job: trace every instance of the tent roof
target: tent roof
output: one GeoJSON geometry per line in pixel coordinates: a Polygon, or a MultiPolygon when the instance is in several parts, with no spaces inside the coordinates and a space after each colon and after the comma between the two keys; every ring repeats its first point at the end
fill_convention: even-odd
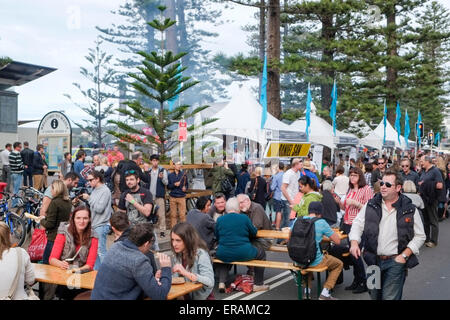
{"type": "MultiPolygon", "coordinates": [[[[223,134],[247,138],[263,144],[266,142],[265,132],[261,129],[262,107],[251,92],[246,86],[242,86],[237,94],[232,98],[228,104],[215,114],[212,117],[219,119],[207,125],[205,129],[217,129],[211,134],[223,134]]],[[[267,113],[267,118],[264,129],[277,130],[298,131],[277,119],[269,113],[267,113]]]]}
{"type": "MultiPolygon", "coordinates": [[[[371,133],[361,140],[363,144],[373,147],[381,150],[382,148],[384,132],[384,124],[382,119],[378,126],[374,129],[371,133]]],[[[386,140],[394,141],[396,148],[406,149],[406,145],[404,137],[400,134],[400,142],[399,144],[397,131],[393,127],[388,120],[386,123],[386,140]]],[[[410,144],[414,144],[414,141],[408,140],[410,144]]]]}

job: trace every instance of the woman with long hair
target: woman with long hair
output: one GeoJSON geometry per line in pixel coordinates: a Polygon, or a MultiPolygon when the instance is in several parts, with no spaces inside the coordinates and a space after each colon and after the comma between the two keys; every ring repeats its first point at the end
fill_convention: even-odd
{"type": "Polygon", "coordinates": [[[299,182],[300,191],[303,195],[301,199],[299,204],[294,206],[293,210],[297,212],[297,216],[307,216],[308,212],[309,204],[314,201],[322,201],[322,195],[320,194],[315,180],[305,175],[298,180],[299,182]]]}
{"type": "MultiPolygon", "coordinates": [[[[58,233],[49,259],[50,264],[59,268],[67,270],[71,269],[72,272],[83,272],[93,270],[97,256],[98,244],[98,239],[94,231],[91,227],[91,212],[89,208],[84,206],[78,206],[72,213],[68,223],[62,223],[58,229],[58,233]]],[[[60,286],[60,297],[71,300],[78,294],[85,290],[68,290],[66,286],[60,286]]]]}
{"type": "Polygon", "coordinates": [[[265,196],[266,196],[267,188],[266,184],[267,184],[266,180],[262,177],[263,171],[262,167],[256,167],[254,172],[256,176],[255,177],[254,179],[251,179],[251,183],[248,192],[251,194],[255,194],[255,198],[251,199],[251,201],[258,203],[265,209],[266,205],[266,201],[265,196]]]}
{"type": "Polygon", "coordinates": [[[30,286],[34,284],[35,280],[34,270],[30,261],[30,258],[27,252],[22,248],[12,248],[12,245],[10,237],[10,229],[4,222],[0,222],[0,272],[1,276],[0,287],[0,299],[9,298],[12,300],[19,300],[26,299],[27,295],[24,289],[25,284],[30,286]],[[12,288],[17,272],[19,276],[16,289],[12,288]],[[19,259],[21,259],[22,266],[19,271],[19,259]],[[9,293],[13,296],[8,297],[9,293]]]}
{"type": "Polygon", "coordinates": [[[203,288],[185,296],[185,299],[194,300],[205,300],[211,293],[214,287],[214,273],[211,261],[206,244],[200,237],[198,233],[192,225],[186,222],[182,222],[175,225],[171,231],[171,248],[175,259],[173,268],[173,272],[182,276],[187,280],[193,282],[199,282],[203,284],[203,288]]]}
{"type": "Polygon", "coordinates": [[[52,199],[47,210],[45,217],[40,218],[40,225],[46,229],[47,243],[43,256],[43,264],[49,264],[49,257],[52,250],[60,223],[68,221],[72,208],[72,204],[69,198],[68,188],[62,180],[56,180],[52,182],[51,187],[52,199]]]}
{"type": "MultiPolygon", "coordinates": [[[[353,221],[359,212],[364,206],[374,195],[372,188],[367,184],[363,173],[361,169],[355,167],[350,169],[349,174],[349,189],[344,201],[340,203],[340,207],[345,211],[343,223],[341,229],[346,234],[350,233],[351,228],[353,221]]],[[[354,279],[352,284],[344,289],[348,290],[352,290],[353,293],[361,293],[367,291],[366,276],[363,262],[361,256],[357,259],[350,255],[353,266],[354,279]]],[[[363,242],[359,245],[363,247],[363,242]]]]}

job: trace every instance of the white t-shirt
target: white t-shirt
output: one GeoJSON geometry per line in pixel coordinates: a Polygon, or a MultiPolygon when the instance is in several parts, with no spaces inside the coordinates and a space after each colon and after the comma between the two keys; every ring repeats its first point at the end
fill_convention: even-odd
{"type": "Polygon", "coordinates": [[[332,183],[333,184],[335,189],[334,192],[341,197],[347,194],[347,192],[349,188],[349,179],[348,177],[344,175],[340,175],[335,177],[332,183]]]}
{"type": "Polygon", "coordinates": [[[18,268],[18,263],[17,250],[21,250],[22,258],[22,267],[20,271],[20,274],[18,283],[18,287],[14,296],[12,300],[22,300],[26,298],[26,294],[24,288],[24,284],[32,285],[35,281],[35,276],[34,269],[30,261],[30,258],[27,252],[22,248],[13,248],[4,251],[2,257],[0,261],[0,273],[1,277],[0,286],[0,297],[2,298],[7,296],[12,285],[18,268]]]}
{"type": "MultiPolygon", "coordinates": [[[[299,185],[298,181],[300,177],[300,171],[294,172],[291,168],[284,173],[282,181],[283,184],[288,184],[286,190],[292,201],[295,197],[299,191],[299,185]]],[[[281,198],[283,200],[287,200],[283,194],[282,193],[281,198]]]]}

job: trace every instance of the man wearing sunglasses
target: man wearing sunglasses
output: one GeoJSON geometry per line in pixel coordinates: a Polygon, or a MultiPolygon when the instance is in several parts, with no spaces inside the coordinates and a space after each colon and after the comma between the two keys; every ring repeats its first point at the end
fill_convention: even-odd
{"type": "Polygon", "coordinates": [[[417,191],[419,187],[418,181],[419,183],[419,175],[413,170],[411,170],[411,162],[408,158],[403,158],[401,161],[401,170],[402,168],[401,174],[404,181],[413,181],[416,187],[417,191]]]}
{"type": "Polygon", "coordinates": [[[422,221],[418,211],[409,198],[400,193],[403,181],[399,173],[393,170],[387,170],[380,183],[381,191],[372,198],[361,210],[354,220],[349,237],[351,244],[350,253],[356,258],[362,254],[359,246],[363,233],[365,241],[363,257],[368,266],[369,271],[371,266],[377,266],[378,272],[368,275],[367,285],[370,289],[370,295],[373,300],[401,300],[407,268],[412,268],[418,264],[417,256],[420,248],[424,243],[426,238],[422,221]]]}
{"type": "Polygon", "coordinates": [[[382,157],[380,157],[377,162],[379,167],[372,172],[371,184],[373,187],[376,183],[377,182],[382,180],[382,177],[386,170],[386,159],[382,157]]]}

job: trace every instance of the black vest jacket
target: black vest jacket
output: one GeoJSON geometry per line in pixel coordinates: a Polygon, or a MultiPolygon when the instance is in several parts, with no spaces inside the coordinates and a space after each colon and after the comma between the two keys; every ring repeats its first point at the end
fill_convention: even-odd
{"type": "MultiPolygon", "coordinates": [[[[382,216],[382,199],[381,194],[378,193],[368,202],[366,210],[364,231],[362,236],[364,243],[364,259],[367,265],[377,265],[377,250],[378,244],[379,226],[382,216]]],[[[398,201],[393,204],[397,211],[398,254],[400,254],[407,248],[407,244],[414,238],[414,216],[416,208],[408,197],[401,194],[399,197],[398,201]]],[[[411,269],[419,263],[417,258],[413,253],[407,261],[406,266],[411,269]]]]}

